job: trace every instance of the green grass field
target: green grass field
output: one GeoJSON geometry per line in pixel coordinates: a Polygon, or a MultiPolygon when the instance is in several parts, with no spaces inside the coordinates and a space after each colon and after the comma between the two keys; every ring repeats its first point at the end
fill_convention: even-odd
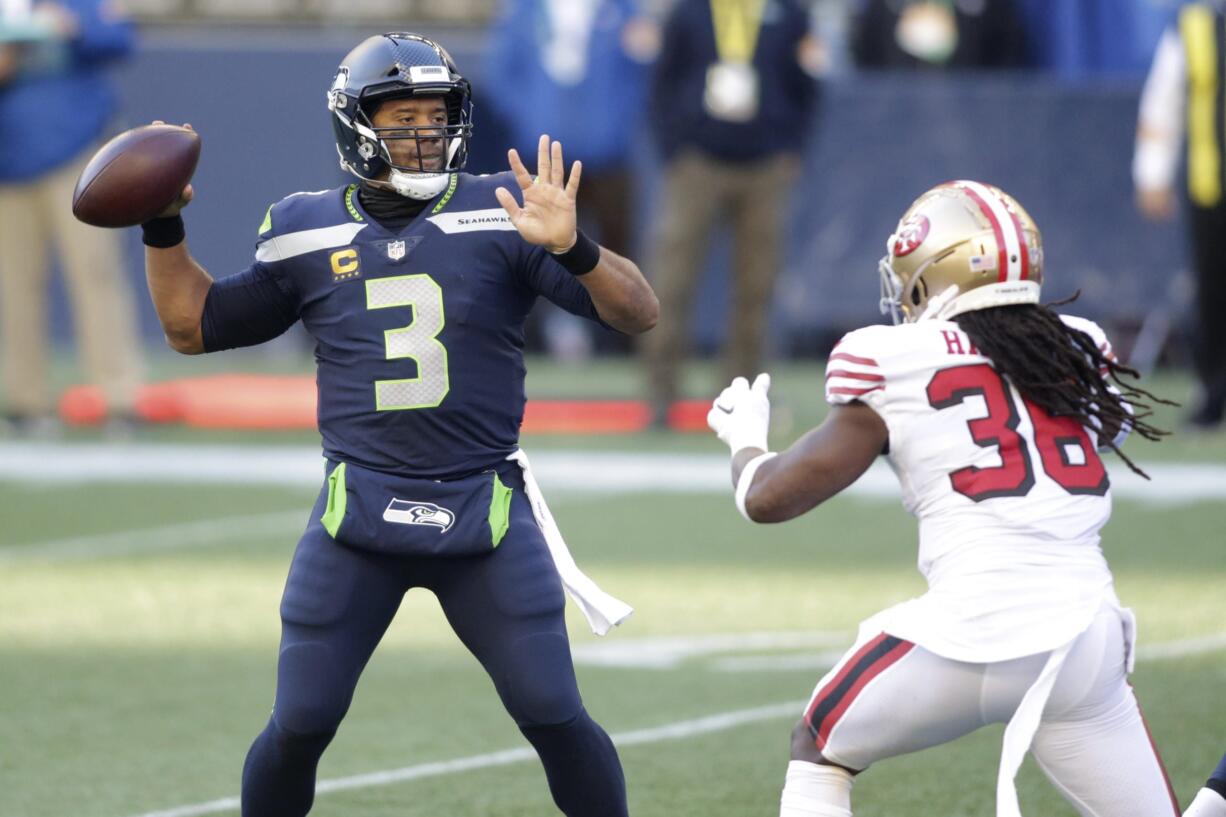
{"type": "MultiPolygon", "coordinates": [[[[0,480],[0,815],[8,817],[136,817],[142,815],[237,814],[235,808],[191,808],[236,795],[243,756],[271,707],[278,631],[277,604],[297,532],[315,494],[312,488],[105,482],[52,484],[0,480]],[[172,541],[188,522],[216,523],[208,542],[172,541]],[[282,520],[246,528],[235,517],[269,518],[282,520]],[[166,547],[141,531],[168,528],[166,547]],[[146,550],[125,549],[127,537],[155,543],[146,550]]],[[[811,659],[849,644],[859,619],[924,590],[915,569],[915,525],[895,501],[843,497],[788,525],[756,528],[737,517],[728,494],[554,494],[546,483],[555,514],[581,566],[607,589],[637,607],[632,621],[603,640],[593,637],[572,607],[569,612],[573,642],[581,656],[620,642],[631,655],[647,653],[663,639],[726,636],[721,643],[655,667],[580,663],[579,674],[587,708],[614,735],[668,726],[771,706],[734,725],[706,722],[709,731],[675,738],[650,730],[622,749],[633,814],[642,817],[775,815],[792,722],[823,669],[811,659]],[[754,633],[797,634],[761,645],[746,644],[754,633]]],[[[395,782],[357,781],[320,795],[313,813],[326,817],[510,817],[555,814],[535,759],[449,772],[426,765],[526,747],[477,664],[453,639],[432,596],[413,592],[363,678],[353,708],[321,766],[321,781],[407,768],[395,782]]],[[[1119,500],[1103,539],[1123,600],[1138,612],[1142,647],[1223,634],[1226,500],[1166,506],[1119,500]]],[[[1225,747],[1226,638],[1215,647],[1167,658],[1144,652],[1133,681],[1182,802],[1187,803],[1225,747]]],[[[991,814],[1001,731],[998,727],[925,753],[888,761],[860,776],[854,795],[857,815],[951,816],[991,814]]],[[[611,364],[578,369],[538,366],[530,383],[533,395],[626,395],[637,385],[630,367],[611,364]]],[[[776,444],[783,445],[820,416],[819,370],[791,365],[778,378],[776,444]]],[[[717,452],[714,438],[656,433],[604,439],[546,438],[524,440],[527,451],[547,448],[717,452]]],[[[1131,447],[1140,462],[1226,462],[1226,440],[1177,437],[1166,443],[1131,447]]],[[[1073,815],[1029,761],[1019,781],[1024,813],[1052,817],[1073,815]]],[[[305,447],[317,444],[306,434],[246,436],[152,429],[141,438],[209,445],[238,439],[305,447]]],[[[1187,381],[1160,377],[1156,387],[1181,399],[1187,381]]],[[[97,433],[72,432],[62,453],[97,433]]],[[[692,390],[714,388],[700,369],[692,390]]]]}

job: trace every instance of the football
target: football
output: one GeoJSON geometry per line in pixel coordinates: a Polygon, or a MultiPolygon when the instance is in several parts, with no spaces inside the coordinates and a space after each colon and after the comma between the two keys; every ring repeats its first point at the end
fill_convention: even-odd
{"type": "Polygon", "coordinates": [[[121,133],[100,148],[82,172],[73,195],[73,213],[79,220],[95,226],[112,228],[134,226],[150,220],[172,203],[192,178],[200,155],[201,141],[198,133],[187,128],[164,124],[154,124],[140,127],[121,133]]]}

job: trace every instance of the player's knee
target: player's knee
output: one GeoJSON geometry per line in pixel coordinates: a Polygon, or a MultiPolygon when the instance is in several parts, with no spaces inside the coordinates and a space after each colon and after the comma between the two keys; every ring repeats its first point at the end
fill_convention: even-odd
{"type": "Polygon", "coordinates": [[[529,636],[513,644],[514,664],[505,669],[503,691],[506,705],[510,713],[521,726],[558,724],[570,722],[580,714],[582,706],[567,641],[564,635],[549,633],[529,636]]]}
{"type": "Polygon", "coordinates": [[[304,736],[330,734],[336,731],[347,710],[352,697],[352,686],[343,682],[331,669],[332,650],[325,644],[316,642],[291,645],[281,652],[276,700],[273,716],[274,724],[281,732],[304,736]]]}
{"type": "Polygon", "coordinates": [[[806,720],[801,719],[793,729],[791,737],[791,759],[818,763],[822,761],[822,755],[816,744],[813,734],[806,720]]]}

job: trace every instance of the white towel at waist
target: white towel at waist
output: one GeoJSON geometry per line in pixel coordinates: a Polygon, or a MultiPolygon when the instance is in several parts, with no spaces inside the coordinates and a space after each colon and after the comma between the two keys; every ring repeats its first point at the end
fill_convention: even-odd
{"type": "MultiPolygon", "coordinates": [[[[997,782],[997,817],[1022,817],[1015,785],[1015,777],[1036,733],[1042,714],[1059,673],[1074,643],[1081,633],[1051,653],[1037,679],[1026,692],[1006,727],[997,782]]],[[[1125,645],[1125,673],[1131,673],[1135,664],[1136,621],[1131,609],[1120,607],[1113,593],[1111,599],[1104,599],[1104,605],[1112,605],[1119,613],[1123,622],[1125,645]]],[[[1093,622],[1092,618],[1080,632],[1085,632],[1093,622]]]]}
{"type": "Polygon", "coordinates": [[[564,588],[583,613],[596,635],[605,635],[612,627],[620,624],[632,614],[633,608],[603,591],[587,576],[579,568],[571,555],[546,503],[531,470],[527,456],[521,449],[506,457],[520,466],[523,472],[526,494],[560,577],[564,588]]]}

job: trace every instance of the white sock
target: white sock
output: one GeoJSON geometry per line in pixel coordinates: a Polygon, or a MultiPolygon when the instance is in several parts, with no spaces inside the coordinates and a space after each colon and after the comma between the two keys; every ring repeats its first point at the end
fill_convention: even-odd
{"type": "Polygon", "coordinates": [[[850,795],[853,779],[851,774],[843,768],[804,761],[792,760],[788,766],[785,785],[781,798],[780,817],[851,817],[850,795]]]}
{"type": "Polygon", "coordinates": [[[1184,813],[1184,817],[1226,817],[1226,800],[1214,790],[1207,788],[1202,788],[1184,813]]]}

